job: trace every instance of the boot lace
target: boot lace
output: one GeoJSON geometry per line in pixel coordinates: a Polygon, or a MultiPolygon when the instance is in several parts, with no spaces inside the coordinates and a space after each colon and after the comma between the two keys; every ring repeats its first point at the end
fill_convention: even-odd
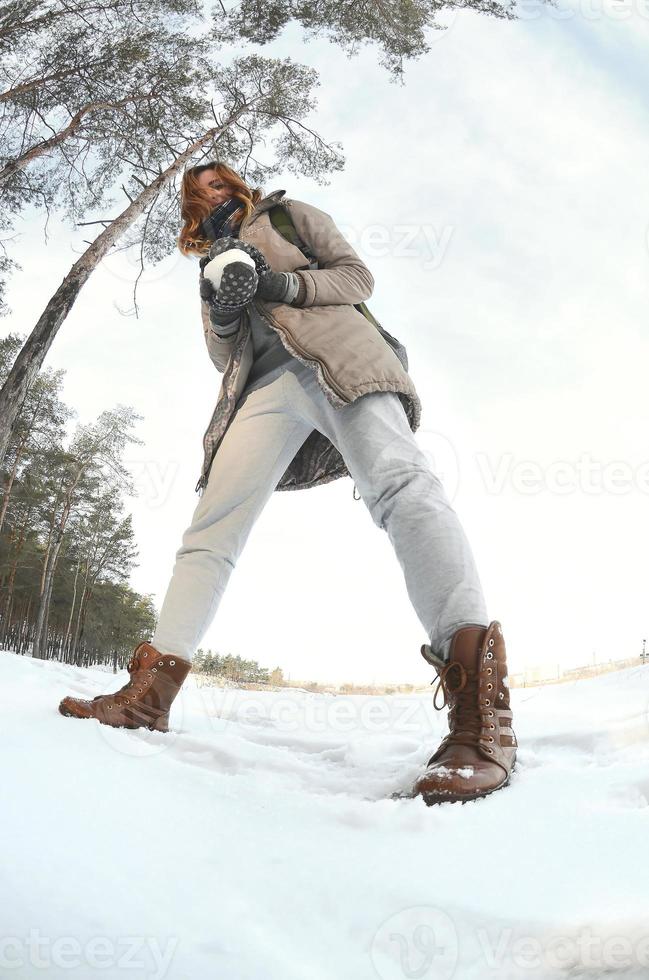
{"type": "Polygon", "coordinates": [[[111,695],[103,697],[110,697],[111,701],[119,705],[127,704],[130,699],[127,695],[134,694],[139,694],[143,693],[141,685],[143,679],[141,675],[144,669],[137,657],[133,657],[127,665],[127,669],[130,675],[129,679],[125,685],[111,695]]]}
{"type": "Polygon", "coordinates": [[[477,703],[478,699],[478,677],[475,671],[468,672],[461,663],[454,661],[447,664],[439,671],[437,685],[434,691],[433,703],[436,710],[441,710],[449,704],[449,733],[442,739],[445,745],[453,744],[476,745],[480,737],[482,721],[477,703]],[[436,703],[441,690],[444,699],[441,704],[436,703]]]}

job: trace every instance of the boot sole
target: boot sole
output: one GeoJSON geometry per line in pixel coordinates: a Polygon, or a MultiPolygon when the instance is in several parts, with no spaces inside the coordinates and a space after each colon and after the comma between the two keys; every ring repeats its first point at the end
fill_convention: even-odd
{"type": "Polygon", "coordinates": [[[59,711],[63,716],[75,718],[79,720],[97,720],[101,724],[107,725],[105,727],[120,728],[130,730],[145,729],[153,731],[169,732],[168,723],[169,720],[168,715],[162,715],[156,720],[149,724],[133,725],[112,725],[106,722],[101,721],[92,715],[88,716],[75,713],[60,705],[59,711]]]}

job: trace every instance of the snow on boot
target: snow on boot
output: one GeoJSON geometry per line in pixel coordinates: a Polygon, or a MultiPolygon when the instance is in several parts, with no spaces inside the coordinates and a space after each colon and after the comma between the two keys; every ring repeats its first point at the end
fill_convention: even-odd
{"type": "Polygon", "coordinates": [[[113,694],[100,695],[88,701],[70,696],[63,698],[59,705],[59,713],[78,718],[96,718],[101,724],[132,729],[143,727],[159,731],[168,731],[169,709],[191,667],[191,663],[174,655],[162,654],[148,642],[144,641],[137,646],[127,667],[130,677],[128,683],[113,694]]]}
{"type": "Polygon", "coordinates": [[[415,781],[412,796],[421,795],[427,805],[445,802],[467,801],[483,797],[507,785],[516,759],[516,738],[512,728],[513,714],[510,707],[505,645],[500,622],[492,621],[488,627],[473,625],[460,628],[452,637],[448,663],[438,659],[427,644],[422,645],[421,652],[425,659],[434,666],[438,676],[434,697],[434,705],[437,710],[449,705],[449,732],[429,760],[425,772],[415,781]],[[441,688],[444,696],[442,704],[437,705],[437,696],[441,688]]]}

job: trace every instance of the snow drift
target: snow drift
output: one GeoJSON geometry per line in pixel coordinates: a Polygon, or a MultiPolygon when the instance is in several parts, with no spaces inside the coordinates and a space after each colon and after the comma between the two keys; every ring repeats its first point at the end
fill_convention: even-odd
{"type": "Polygon", "coordinates": [[[177,980],[401,980],[490,980],[620,977],[647,980],[649,970],[649,666],[556,686],[513,690],[514,726],[521,747],[510,786],[480,801],[427,808],[420,800],[390,798],[409,787],[446,729],[446,713],[433,711],[431,692],[381,697],[200,689],[191,675],[172,709],[170,733],[119,730],[59,715],[56,707],[65,693],[89,697],[118,688],[127,678],[99,669],[84,670],[1,652],[0,659],[3,798],[0,825],[3,844],[0,949],[0,976],[177,980]]]}

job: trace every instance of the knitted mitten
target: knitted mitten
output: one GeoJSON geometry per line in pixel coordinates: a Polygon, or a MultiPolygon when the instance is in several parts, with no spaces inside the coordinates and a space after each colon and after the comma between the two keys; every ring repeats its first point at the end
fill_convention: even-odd
{"type": "Polygon", "coordinates": [[[269,301],[289,303],[293,305],[302,305],[306,294],[306,290],[303,279],[296,273],[274,272],[270,267],[263,253],[252,244],[232,238],[218,239],[210,248],[210,258],[216,253],[214,248],[222,242],[227,242],[226,248],[237,246],[245,250],[254,261],[259,280],[256,294],[262,299],[269,301]]]}
{"type": "Polygon", "coordinates": [[[258,284],[258,279],[255,269],[242,262],[235,261],[227,265],[223,271],[219,288],[215,292],[210,284],[208,293],[207,286],[210,281],[204,278],[201,282],[201,296],[208,301],[210,312],[210,321],[216,327],[229,323],[239,315],[241,311],[254,295],[258,284]]]}
{"type": "Polygon", "coordinates": [[[211,323],[215,327],[226,327],[224,335],[234,332],[238,324],[238,316],[243,308],[254,297],[258,283],[258,276],[254,262],[245,249],[241,249],[237,239],[225,237],[213,243],[208,254],[200,260],[201,271],[199,288],[201,297],[208,303],[211,323]],[[225,263],[218,261],[221,255],[224,259],[227,252],[231,253],[233,260],[225,263]],[[236,259],[237,253],[243,253],[241,262],[236,259]]]}

